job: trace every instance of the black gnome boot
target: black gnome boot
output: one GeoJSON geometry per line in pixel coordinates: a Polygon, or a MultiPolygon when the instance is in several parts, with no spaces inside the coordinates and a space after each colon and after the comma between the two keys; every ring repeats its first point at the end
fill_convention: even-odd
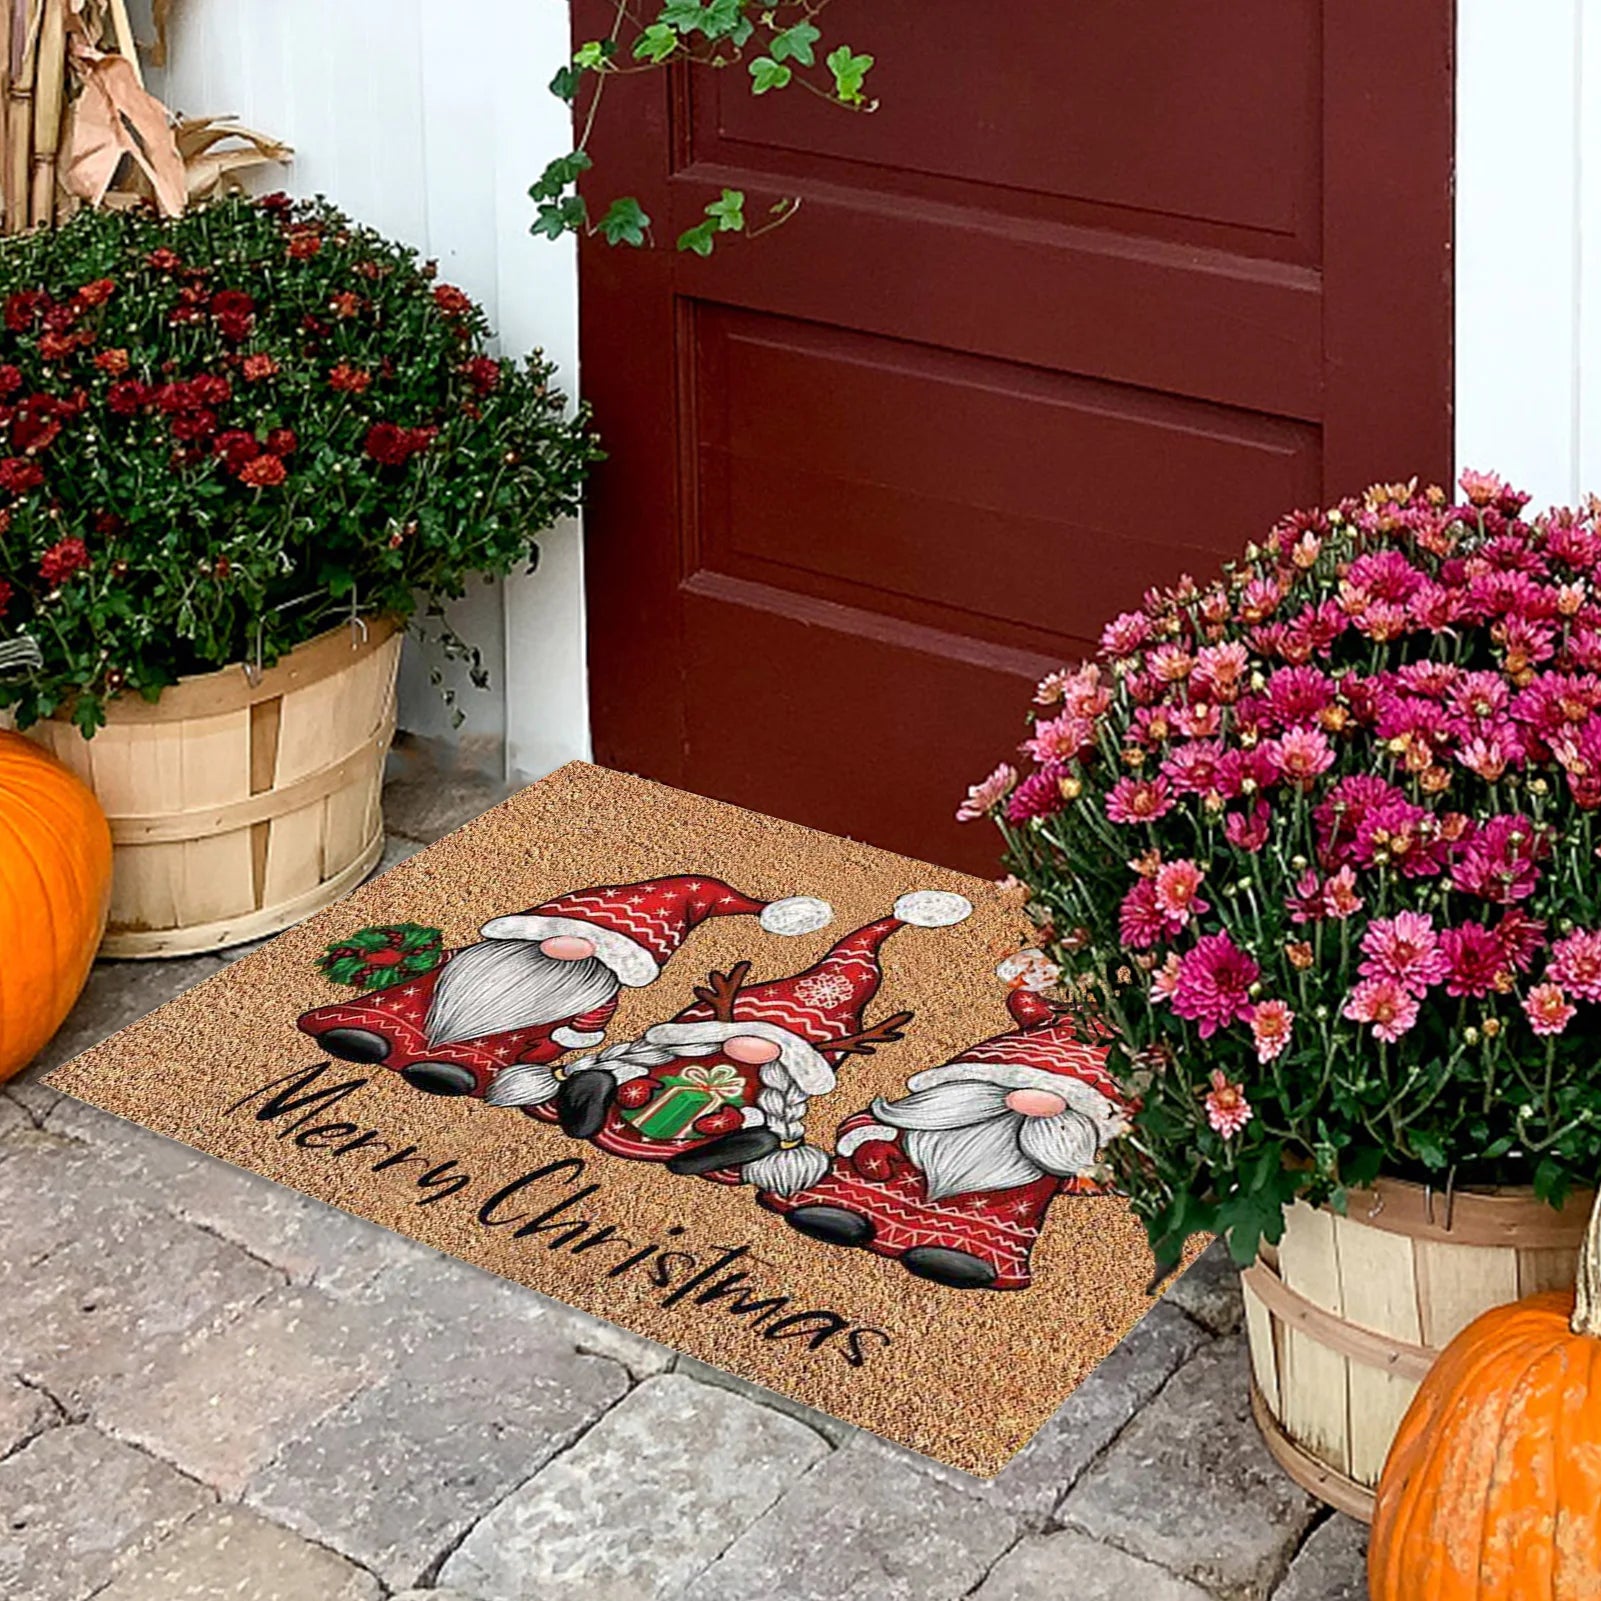
{"type": "Polygon", "coordinates": [[[809,1205],[796,1208],[784,1214],[786,1222],[798,1231],[821,1242],[847,1247],[864,1246],[872,1240],[876,1231],[873,1222],[865,1216],[842,1207],[826,1205],[809,1205]]]}
{"type": "Polygon", "coordinates": [[[593,1070],[573,1074],[562,1081],[555,1100],[559,1123],[564,1133],[575,1139],[591,1139],[604,1126],[608,1112],[616,1099],[617,1082],[609,1072],[593,1070]]]}
{"type": "Polygon", "coordinates": [[[381,1064],[391,1053],[391,1042],[377,1033],[360,1028],[336,1027],[312,1036],[316,1043],[331,1055],[341,1060],[367,1065],[381,1064]]]}
{"type": "Polygon", "coordinates": [[[769,1129],[749,1128],[734,1131],[674,1156],[666,1164],[669,1171],[679,1175],[700,1175],[727,1168],[741,1167],[779,1149],[781,1141],[769,1129]]]}
{"type": "Polygon", "coordinates": [[[996,1276],[995,1270],[980,1258],[967,1252],[938,1246],[919,1246],[906,1251],[900,1259],[904,1267],[915,1276],[952,1288],[961,1289],[983,1289],[992,1284],[996,1276]]]}

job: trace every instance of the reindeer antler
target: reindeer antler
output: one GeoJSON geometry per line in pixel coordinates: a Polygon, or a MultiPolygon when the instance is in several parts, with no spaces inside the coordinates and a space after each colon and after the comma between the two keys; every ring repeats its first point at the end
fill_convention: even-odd
{"type": "Polygon", "coordinates": [[[733,1022],[735,1000],[752,965],[750,961],[740,961],[726,974],[715,972],[709,975],[708,985],[694,988],[693,993],[696,999],[711,1007],[716,1021],[733,1022]]]}
{"type": "Polygon", "coordinates": [[[854,1034],[820,1042],[815,1047],[818,1051],[845,1055],[854,1054],[871,1055],[879,1045],[896,1042],[902,1038],[905,1025],[913,1020],[912,1012],[900,1012],[891,1015],[870,1028],[854,1034]]]}

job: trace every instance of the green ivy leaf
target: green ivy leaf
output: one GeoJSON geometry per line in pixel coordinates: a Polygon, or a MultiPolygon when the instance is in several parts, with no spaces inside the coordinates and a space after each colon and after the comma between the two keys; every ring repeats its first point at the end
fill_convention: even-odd
{"type": "Polygon", "coordinates": [[[802,21],[776,35],[770,46],[770,54],[776,62],[792,60],[809,67],[815,64],[814,44],[821,37],[820,30],[809,22],[802,21]]]}
{"type": "Polygon", "coordinates": [[[615,51],[615,42],[608,40],[589,40],[578,48],[573,57],[573,64],[581,70],[598,70],[615,51]]]}
{"type": "Polygon", "coordinates": [[[591,167],[592,163],[588,154],[580,150],[558,158],[550,162],[529,190],[529,196],[536,201],[555,200],[570,186],[577,181],[580,174],[591,167]]]}
{"type": "Polygon", "coordinates": [[[625,244],[636,247],[643,246],[646,232],[651,220],[634,197],[620,197],[613,200],[598,224],[599,231],[610,245],[625,244]]]}
{"type": "Polygon", "coordinates": [[[645,28],[635,42],[632,52],[634,59],[646,60],[659,65],[679,49],[679,34],[673,27],[664,22],[656,22],[645,28]]]}
{"type": "Polygon", "coordinates": [[[556,73],[548,85],[551,94],[569,104],[575,100],[582,76],[581,72],[570,65],[564,65],[556,73]]]}
{"type": "Polygon", "coordinates": [[[709,219],[681,233],[677,241],[677,248],[681,251],[690,251],[704,258],[713,252],[715,226],[709,219]]]}
{"type": "Polygon", "coordinates": [[[825,58],[834,80],[837,98],[844,103],[855,105],[863,102],[862,87],[867,73],[874,64],[875,58],[870,54],[855,55],[848,45],[840,45],[825,58]]]}
{"type": "Polygon", "coordinates": [[[789,84],[793,76],[791,68],[763,55],[752,61],[749,68],[753,81],[753,94],[760,96],[772,89],[781,89],[789,84]]]}
{"type": "Polygon", "coordinates": [[[574,194],[557,201],[547,201],[539,205],[536,220],[529,229],[534,235],[556,240],[565,233],[578,231],[587,223],[587,208],[581,196],[574,194]]]}
{"type": "Polygon", "coordinates": [[[718,231],[743,231],[745,225],[743,211],[745,196],[742,191],[724,188],[719,199],[708,204],[705,208],[705,215],[715,223],[718,231]]]}
{"type": "Polygon", "coordinates": [[[684,35],[697,32],[709,39],[730,38],[738,45],[750,37],[752,25],[744,16],[744,0],[707,0],[706,4],[697,0],[667,0],[659,17],[661,23],[684,35]]]}

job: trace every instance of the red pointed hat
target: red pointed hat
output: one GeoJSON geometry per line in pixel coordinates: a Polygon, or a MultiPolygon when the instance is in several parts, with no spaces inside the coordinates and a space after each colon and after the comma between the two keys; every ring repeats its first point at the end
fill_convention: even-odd
{"type": "Polygon", "coordinates": [[[524,913],[494,918],[480,929],[485,939],[541,940],[560,935],[578,936],[594,942],[596,955],[625,986],[642,987],[652,982],[694,928],[711,916],[757,915],[764,930],[781,935],[800,935],[825,927],[832,919],[832,908],[815,897],[799,896],[768,902],[755,899],[712,877],[681,875],[622,885],[587,888],[561,895],[524,913]]]}
{"type": "Polygon", "coordinates": [[[646,1030],[647,1043],[664,1046],[715,1043],[741,1035],[765,1039],[780,1046],[780,1055],[763,1069],[764,1082],[771,1074],[775,1082],[786,1076],[808,1097],[827,1093],[835,1087],[835,1065],[844,1051],[830,1049],[831,1042],[844,1042],[863,1031],[863,1014],[883,980],[878,954],[889,937],[904,926],[943,927],[962,922],[973,910],[966,898],[944,892],[922,891],[900,897],[892,915],[864,926],[843,937],[817,962],[799,974],[740,988],[732,1002],[732,1020],[718,1017],[710,1003],[699,999],[671,1020],[646,1030]]]}
{"type": "Polygon", "coordinates": [[[945,1064],[917,1073],[907,1083],[913,1092],[946,1082],[980,1080],[1012,1089],[1043,1089],[1062,1096],[1070,1105],[1105,1126],[1121,1126],[1132,1108],[1106,1066],[1107,1048],[1084,1043],[1070,1016],[1042,995],[1024,986],[1011,989],[1006,1002],[1018,1028],[967,1048],[945,1064]]]}

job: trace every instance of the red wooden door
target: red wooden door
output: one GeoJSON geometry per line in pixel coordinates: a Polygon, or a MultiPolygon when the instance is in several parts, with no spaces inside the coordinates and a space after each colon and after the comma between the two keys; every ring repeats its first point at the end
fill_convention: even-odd
{"type": "MultiPolygon", "coordinates": [[[[830,33],[874,54],[875,115],[848,115],[795,90],[752,100],[741,72],[613,80],[593,153],[607,193],[637,193],[656,224],[652,251],[585,243],[580,255],[582,382],[609,451],[587,514],[591,687],[597,760],[956,866],[993,870],[993,834],[951,820],[962,789],[1007,751],[1037,676],[1088,651],[1105,619],[1185,569],[1202,575],[1289,509],[1416,473],[1439,479],[1451,470],[1452,0],[1012,0],[980,7],[937,0],[840,0],[827,11],[830,33]],[[796,217],[760,241],[721,246],[709,261],[675,253],[671,243],[723,185],[744,189],[751,217],[787,194],[803,199],[796,217]]],[[[611,4],[578,0],[577,36],[603,33],[611,4]]]]}

